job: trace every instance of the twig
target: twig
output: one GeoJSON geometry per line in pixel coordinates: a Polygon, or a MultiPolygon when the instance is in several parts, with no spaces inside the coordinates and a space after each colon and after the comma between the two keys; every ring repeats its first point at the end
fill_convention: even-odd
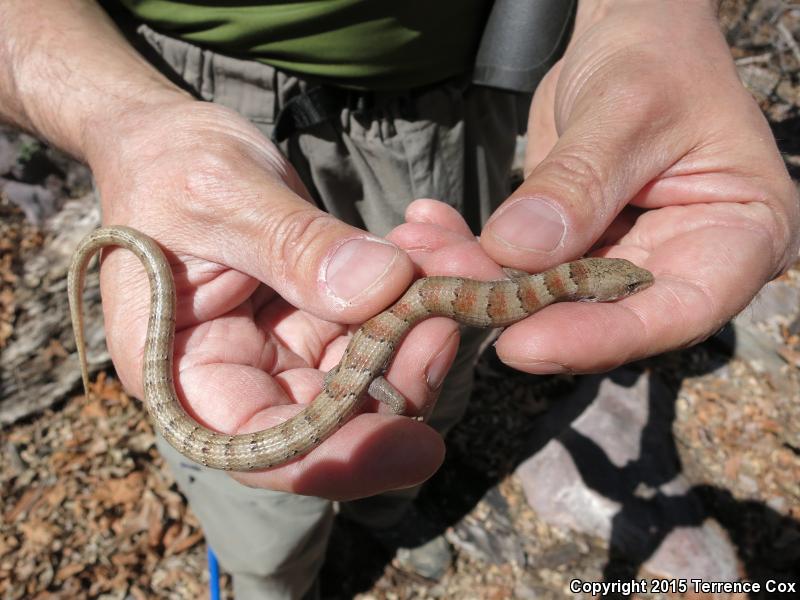
{"type": "Polygon", "coordinates": [[[798,64],[800,65],[800,48],[792,33],[783,22],[779,22],[775,25],[777,30],[793,54],[798,64]]]}
{"type": "Polygon", "coordinates": [[[735,62],[737,66],[743,66],[752,64],[767,63],[770,61],[773,56],[773,52],[768,52],[758,55],[748,56],[737,59],[735,62]]]}

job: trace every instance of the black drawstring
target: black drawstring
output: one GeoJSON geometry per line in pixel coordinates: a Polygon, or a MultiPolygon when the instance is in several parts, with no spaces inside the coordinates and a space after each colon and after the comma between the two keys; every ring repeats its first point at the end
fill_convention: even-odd
{"type": "Polygon", "coordinates": [[[272,136],[273,141],[279,143],[287,139],[296,133],[304,131],[338,116],[345,107],[357,112],[361,112],[371,109],[374,103],[374,95],[369,92],[359,92],[328,86],[317,86],[308,89],[304,92],[289,99],[278,114],[272,136]]]}

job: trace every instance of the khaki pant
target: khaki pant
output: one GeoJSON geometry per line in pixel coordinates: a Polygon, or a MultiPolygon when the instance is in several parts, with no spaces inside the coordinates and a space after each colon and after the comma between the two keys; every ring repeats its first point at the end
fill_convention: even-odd
{"type": "MultiPolygon", "coordinates": [[[[414,198],[431,197],[451,204],[465,217],[475,233],[509,192],[509,172],[520,124],[526,122],[528,97],[468,85],[464,79],[409,93],[372,95],[370,110],[342,109],[335,117],[312,128],[294,133],[280,145],[318,204],[339,219],[381,235],[403,222],[404,209],[414,198]]],[[[232,574],[238,600],[300,598],[310,588],[322,564],[333,517],[331,501],[245,487],[221,472],[208,469],[183,457],[161,439],[158,444],[198,518],[223,568],[232,574]]],[[[158,67],[205,99],[232,108],[253,122],[269,138],[279,114],[286,101],[310,88],[308,82],[260,63],[226,57],[162,35],[142,26],[138,34],[160,55],[158,67]]],[[[473,368],[485,330],[463,330],[460,350],[428,423],[444,435],[464,414],[473,383],[473,368]]],[[[419,488],[394,492],[342,505],[340,511],[348,517],[373,527],[388,527],[399,520],[419,488]]]]}

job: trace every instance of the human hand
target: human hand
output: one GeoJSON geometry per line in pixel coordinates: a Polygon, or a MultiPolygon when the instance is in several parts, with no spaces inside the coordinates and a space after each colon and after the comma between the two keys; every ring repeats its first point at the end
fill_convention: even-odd
{"type": "Polygon", "coordinates": [[[481,233],[481,245],[497,263],[535,272],[574,258],[593,248],[594,253],[626,258],[655,273],[655,286],[615,304],[557,304],[507,329],[496,343],[498,354],[508,365],[532,373],[603,371],[630,360],[693,344],[711,335],[747,304],[761,287],[787,267],[798,253],[798,196],[780,158],[767,123],[739,81],[710,1],[683,2],[610,0],[580,2],[573,39],[565,55],[539,86],[531,108],[524,182],[496,212],[481,233]]]}
{"type": "MultiPolygon", "coordinates": [[[[8,0],[0,4],[0,121],[31,131],[90,165],[102,198],[105,224],[131,225],[154,237],[166,251],[177,278],[178,298],[176,381],[180,398],[190,413],[212,428],[227,432],[250,431],[278,423],[309,401],[320,388],[322,372],[335,364],[346,340],[344,323],[359,323],[384,308],[406,288],[414,272],[410,260],[393,245],[341,223],[311,206],[294,172],[275,149],[241,117],[218,106],[196,102],[161,75],[133,49],[97,3],[64,1],[43,3],[8,0]]],[[[395,416],[359,415],[313,453],[285,467],[240,476],[248,484],[336,498],[351,498],[418,483],[432,474],[443,458],[440,436],[423,424],[395,416]]],[[[128,252],[111,251],[104,262],[102,280],[110,350],[126,388],[141,397],[141,363],[149,295],[142,268],[128,252]]],[[[430,404],[456,350],[455,324],[435,321],[416,327],[407,340],[418,350],[401,349],[387,376],[408,399],[411,414],[430,404]]]]}
{"type": "MultiPolygon", "coordinates": [[[[105,223],[131,225],[156,239],[166,252],[176,278],[178,302],[175,356],[177,391],[189,414],[203,425],[226,433],[245,433],[274,426],[298,411],[320,391],[324,372],[336,365],[347,341],[348,323],[360,323],[385,307],[405,290],[413,275],[413,264],[396,246],[340,222],[311,205],[295,173],[277,150],[241,117],[221,107],[187,100],[168,106],[139,108],[116,120],[102,152],[90,161],[102,200],[105,223]]],[[[356,416],[311,453],[291,463],[268,471],[234,474],[246,484],[344,500],[417,484],[431,475],[444,458],[441,436],[422,423],[388,414],[369,412],[356,416]]],[[[142,268],[129,252],[113,250],[104,259],[101,279],[109,347],[124,387],[142,397],[142,351],[149,308],[149,293],[142,268]]],[[[446,319],[432,320],[415,327],[393,361],[387,377],[408,400],[411,415],[424,412],[433,401],[457,347],[457,326],[446,319]]]]}

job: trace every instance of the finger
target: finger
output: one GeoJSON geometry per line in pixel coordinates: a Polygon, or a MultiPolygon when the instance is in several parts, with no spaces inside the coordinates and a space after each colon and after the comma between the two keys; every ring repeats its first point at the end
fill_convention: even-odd
{"type": "MultiPolygon", "coordinates": [[[[144,344],[151,306],[150,284],[144,268],[132,254],[119,248],[103,255],[103,267],[101,271],[102,305],[108,347],[120,377],[126,389],[138,395],[141,391],[141,370],[144,344]]],[[[173,255],[170,259],[174,275],[177,294],[176,326],[179,331],[213,316],[222,314],[241,304],[252,292],[259,283],[250,277],[229,269],[209,268],[208,262],[190,259],[183,262],[173,255]]]]}
{"type": "MultiPolygon", "coordinates": [[[[180,384],[180,371],[202,365],[230,363],[248,365],[269,373],[315,364],[322,351],[319,343],[302,345],[309,340],[320,342],[320,335],[333,337],[342,327],[306,316],[298,317],[299,311],[290,307],[291,311],[272,310],[270,328],[263,326],[264,318],[254,315],[250,302],[244,302],[234,309],[212,320],[178,330],[175,337],[173,354],[176,362],[176,385],[180,384]],[[295,344],[283,344],[283,335],[288,336],[295,344]],[[294,338],[290,333],[299,333],[294,338]]],[[[150,307],[148,299],[141,303],[139,294],[131,293],[130,306],[119,303],[103,303],[107,314],[106,327],[109,331],[108,344],[113,356],[125,356],[128,360],[118,361],[116,369],[126,390],[140,397],[143,392],[142,369],[144,340],[150,307]]],[[[287,307],[286,303],[275,296],[269,307],[287,307]]],[[[111,276],[122,272],[108,271],[111,276]]],[[[271,313],[263,309],[260,315],[271,313]]]]}
{"type": "MultiPolygon", "coordinates": [[[[318,314],[326,314],[329,320],[362,322],[393,301],[407,286],[413,274],[413,266],[407,256],[395,246],[383,240],[364,238],[358,230],[346,226],[321,212],[320,220],[336,222],[314,234],[308,227],[293,242],[288,234],[269,249],[279,255],[266,262],[273,266],[272,280],[279,269],[287,272],[273,288],[292,302],[305,305],[318,314]],[[369,282],[363,295],[357,293],[350,304],[333,295],[331,286],[350,286],[351,291],[371,277],[378,263],[384,264],[382,274],[369,282]],[[346,240],[334,239],[328,234],[341,227],[359,234],[346,240]],[[298,250],[304,243],[307,250],[298,250]],[[314,239],[304,241],[304,235],[314,239]],[[328,242],[327,254],[323,247],[328,242]]],[[[258,285],[258,280],[241,272],[256,242],[232,230],[239,243],[226,249],[222,242],[215,248],[203,247],[201,226],[193,248],[215,260],[228,260],[234,268],[189,257],[182,262],[180,256],[168,253],[176,267],[178,300],[178,328],[217,317],[244,301],[258,285]]],[[[103,298],[109,349],[126,387],[137,394],[141,389],[141,363],[148,317],[151,309],[149,284],[142,266],[129,252],[115,251],[108,254],[102,274],[103,298]]],[[[251,256],[252,266],[264,264],[251,256]]],[[[304,210],[320,211],[306,204],[304,210]]],[[[301,219],[296,213],[290,217],[301,219]]]]}
{"type": "Polygon", "coordinates": [[[408,206],[405,213],[405,218],[408,223],[432,224],[449,230],[456,234],[469,238],[474,238],[474,235],[461,214],[453,207],[440,201],[432,199],[417,199],[408,206]]]}
{"type": "Polygon", "coordinates": [[[432,224],[409,223],[396,227],[387,237],[404,250],[412,258],[422,276],[436,275],[466,277],[484,280],[500,279],[505,277],[499,266],[487,256],[473,235],[466,236],[432,224]]]}
{"type": "MultiPolygon", "coordinates": [[[[267,471],[233,474],[237,480],[251,487],[260,487],[344,501],[375,495],[382,492],[410,487],[423,482],[436,472],[444,458],[444,443],[440,435],[428,426],[408,418],[390,415],[364,414],[355,417],[309,454],[291,463],[267,471]]],[[[260,429],[262,424],[254,420],[252,424],[255,429],[260,429]]]]}
{"type": "MultiPolygon", "coordinates": [[[[412,416],[427,414],[438,395],[441,385],[451,366],[459,345],[458,327],[453,320],[442,318],[431,318],[413,327],[399,346],[387,369],[386,378],[403,396],[407,401],[407,415],[412,416]]],[[[320,368],[325,373],[337,365],[350,339],[343,337],[330,345],[321,361],[320,368]]]]}
{"type": "Polygon", "coordinates": [[[560,124],[561,134],[552,150],[492,217],[482,232],[481,243],[489,255],[500,264],[532,271],[538,271],[583,254],[604,231],[626,203],[646,184],[692,148],[697,132],[684,130],[681,100],[664,91],[665,83],[655,80],[662,74],[645,72],[624,57],[604,66],[603,73],[591,76],[580,88],[575,99],[570,102],[565,116],[560,124]]]}
{"type": "Polygon", "coordinates": [[[459,346],[459,333],[457,324],[450,319],[442,318],[432,318],[414,327],[403,341],[388,368],[386,378],[407,400],[407,416],[426,415],[430,413],[446,376],[449,371],[459,346]]]}

